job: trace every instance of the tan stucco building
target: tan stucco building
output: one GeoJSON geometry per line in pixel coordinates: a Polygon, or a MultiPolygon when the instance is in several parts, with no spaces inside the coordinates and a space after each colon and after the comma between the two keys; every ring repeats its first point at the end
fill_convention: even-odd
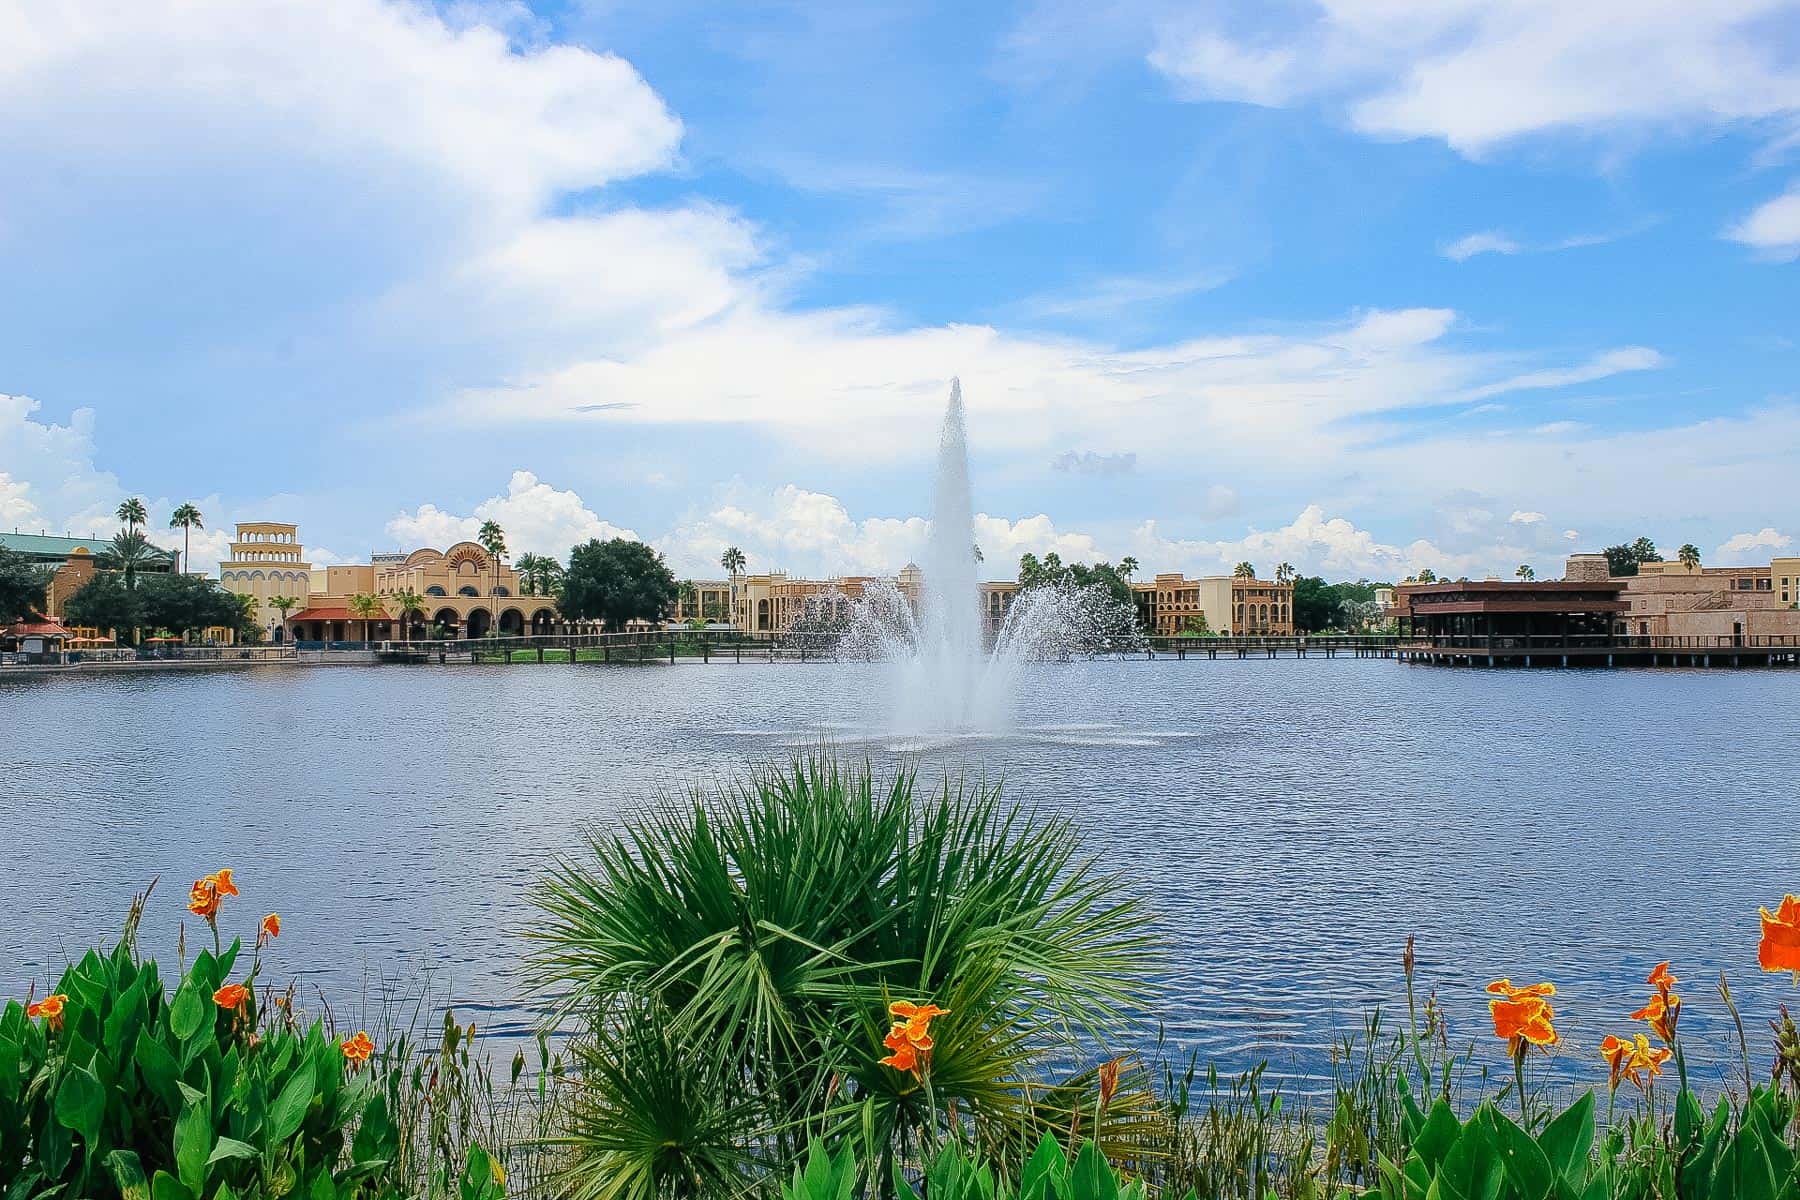
{"type": "Polygon", "coordinates": [[[1253,577],[1217,576],[1192,579],[1178,573],[1159,573],[1152,580],[1132,585],[1143,629],[1154,636],[1171,637],[1197,626],[1203,618],[1206,632],[1238,636],[1285,636],[1293,634],[1293,583],[1260,580],[1253,577]]]}
{"type": "Polygon", "coordinates": [[[296,601],[286,609],[291,612],[304,606],[312,589],[311,567],[297,533],[297,525],[277,522],[238,523],[227,558],[219,563],[219,580],[227,592],[256,598],[255,619],[264,627],[266,639],[277,642],[285,639],[282,609],[273,603],[278,597],[296,601]]]}
{"type": "Polygon", "coordinates": [[[1689,638],[1711,642],[1800,637],[1800,558],[1775,558],[1769,566],[1733,567],[1690,566],[1679,561],[1642,563],[1637,575],[1621,577],[1628,609],[1620,615],[1617,632],[1631,636],[1689,638]]]}

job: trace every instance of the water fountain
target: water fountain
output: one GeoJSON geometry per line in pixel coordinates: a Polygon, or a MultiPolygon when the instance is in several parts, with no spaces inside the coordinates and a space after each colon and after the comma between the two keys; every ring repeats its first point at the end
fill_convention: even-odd
{"type": "Polygon", "coordinates": [[[916,605],[892,585],[876,587],[852,603],[836,641],[838,653],[887,662],[893,671],[891,731],[904,734],[980,736],[1007,731],[1022,672],[1029,663],[1128,648],[1134,627],[1128,611],[1100,587],[1050,586],[1032,588],[1018,594],[991,640],[981,602],[961,381],[953,379],[939,443],[930,528],[923,558],[923,588],[916,605]]]}

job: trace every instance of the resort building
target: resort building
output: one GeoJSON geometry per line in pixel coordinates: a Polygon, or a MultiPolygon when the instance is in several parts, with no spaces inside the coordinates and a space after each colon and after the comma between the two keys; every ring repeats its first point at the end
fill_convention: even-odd
{"type": "Polygon", "coordinates": [[[1293,634],[1293,584],[1240,576],[1218,576],[1190,579],[1179,573],[1161,573],[1149,581],[1132,585],[1142,627],[1153,636],[1170,637],[1186,632],[1244,636],[1289,636],[1293,634]]]}
{"type": "MultiPolygon", "coordinates": [[[[14,533],[0,533],[0,547],[19,555],[29,563],[51,571],[46,588],[45,616],[55,621],[61,619],[65,602],[101,570],[100,558],[110,546],[110,537],[81,537],[14,533]]],[[[139,570],[152,573],[173,573],[176,568],[176,551],[153,547],[157,554],[139,570]]],[[[83,628],[75,631],[76,635],[90,640],[97,638],[97,631],[83,628]]]]}
{"type": "Polygon", "coordinates": [[[1707,567],[1674,561],[1641,563],[1637,575],[1619,577],[1628,608],[1619,618],[1618,632],[1636,637],[1687,639],[1699,642],[1744,644],[1764,638],[1800,638],[1800,558],[1780,558],[1763,567],[1707,567]]]}
{"type": "Polygon", "coordinates": [[[691,580],[683,580],[679,589],[676,607],[670,619],[675,623],[686,624],[698,621],[708,624],[723,624],[730,621],[732,588],[730,580],[691,580]]]}
{"type": "Polygon", "coordinates": [[[425,548],[403,555],[381,555],[367,564],[314,568],[310,573],[314,587],[304,608],[286,618],[289,635],[296,640],[314,642],[485,637],[497,627],[502,636],[551,633],[560,626],[554,598],[529,594],[515,568],[495,559],[476,542],[460,542],[443,551],[425,548]],[[393,597],[410,590],[423,601],[402,613],[393,597]],[[380,603],[366,618],[359,609],[359,597],[373,597],[380,603]]]}
{"type": "Polygon", "coordinates": [[[296,525],[276,522],[237,523],[228,558],[219,563],[219,580],[226,591],[256,599],[254,617],[263,627],[268,641],[283,642],[285,613],[304,606],[312,589],[311,568],[297,534],[296,525]]]}
{"type": "Polygon", "coordinates": [[[1600,650],[1613,646],[1615,618],[1627,608],[1620,596],[1624,583],[1618,580],[1564,580],[1556,581],[1468,581],[1407,584],[1396,590],[1401,636],[1438,649],[1492,655],[1498,652],[1560,654],[1569,649],[1600,650]]]}

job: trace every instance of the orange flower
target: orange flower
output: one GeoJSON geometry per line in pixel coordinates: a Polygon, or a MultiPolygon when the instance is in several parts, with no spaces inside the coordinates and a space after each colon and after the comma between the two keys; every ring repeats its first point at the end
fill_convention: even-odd
{"type": "Polygon", "coordinates": [[[57,993],[49,995],[42,1000],[28,1006],[25,1011],[28,1018],[44,1017],[52,1030],[59,1030],[63,1027],[64,1009],[68,999],[66,994],[57,993]]]}
{"type": "Polygon", "coordinates": [[[1666,996],[1672,987],[1679,979],[1670,972],[1670,962],[1665,961],[1656,965],[1645,981],[1666,996]]]}
{"type": "Polygon", "coordinates": [[[279,937],[281,930],[281,920],[278,914],[270,913],[263,918],[260,924],[258,934],[258,943],[259,947],[279,937]]]}
{"type": "Polygon", "coordinates": [[[352,1063],[366,1062],[372,1055],[375,1046],[365,1031],[359,1031],[340,1045],[343,1056],[352,1063]]]}
{"type": "Polygon", "coordinates": [[[238,1010],[250,996],[249,990],[245,985],[234,983],[221,986],[212,996],[218,1007],[225,1010],[238,1010]]]}
{"type": "Polygon", "coordinates": [[[1120,1058],[1114,1058],[1099,1065],[1098,1074],[1099,1104],[1103,1107],[1107,1106],[1117,1091],[1121,1066],[1124,1060],[1120,1058]]]}
{"type": "Polygon", "coordinates": [[[904,1027],[904,1036],[919,1050],[930,1050],[933,1044],[929,1031],[930,1022],[937,1016],[948,1015],[948,1011],[930,1003],[919,1005],[903,1001],[890,1003],[890,1015],[902,1019],[894,1024],[897,1031],[904,1027]]]}
{"type": "Polygon", "coordinates": [[[905,1035],[905,1027],[903,1023],[897,1023],[884,1039],[884,1043],[893,1053],[879,1060],[880,1064],[902,1071],[909,1071],[917,1075],[919,1070],[918,1050],[905,1035]]]}
{"type": "Polygon", "coordinates": [[[1652,994],[1644,1007],[1630,1014],[1630,1019],[1645,1021],[1665,1044],[1673,1041],[1681,1004],[1680,997],[1669,993],[1666,999],[1663,994],[1652,994]]]}
{"type": "Polygon", "coordinates": [[[238,896],[239,892],[232,879],[232,868],[224,868],[208,877],[215,885],[217,892],[222,896],[238,896]]]}
{"type": "Polygon", "coordinates": [[[1554,984],[1542,983],[1523,988],[1516,988],[1505,978],[1489,984],[1486,990],[1497,997],[1489,1003],[1496,1036],[1508,1042],[1510,1051],[1515,1057],[1523,1054],[1528,1045],[1547,1046],[1556,1045],[1559,1039],[1553,1025],[1554,1010],[1546,998],[1555,994],[1554,984]]]}
{"type": "Polygon", "coordinates": [[[1637,1034],[1629,1046],[1630,1056],[1624,1071],[1640,1089],[1648,1089],[1660,1075],[1662,1067],[1672,1056],[1673,1052],[1665,1048],[1653,1048],[1645,1035],[1637,1034]]]}
{"type": "Polygon", "coordinates": [[[1609,1088],[1616,1090],[1626,1074],[1630,1064],[1633,1048],[1632,1043],[1609,1034],[1600,1045],[1600,1053],[1609,1066],[1609,1088]]]}
{"type": "Polygon", "coordinates": [[[1796,982],[1800,982],[1800,897],[1788,894],[1773,915],[1765,908],[1760,910],[1762,930],[1758,959],[1763,970],[1771,972],[1790,971],[1794,973],[1796,982]]]}
{"type": "Polygon", "coordinates": [[[220,907],[220,897],[213,877],[209,876],[195,882],[192,886],[188,906],[190,911],[210,922],[214,920],[220,907]]]}

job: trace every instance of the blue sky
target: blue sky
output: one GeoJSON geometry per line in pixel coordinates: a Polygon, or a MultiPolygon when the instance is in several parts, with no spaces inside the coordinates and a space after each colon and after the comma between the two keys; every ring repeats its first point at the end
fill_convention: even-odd
{"type": "Polygon", "coordinates": [[[495,515],[521,551],[629,529],[696,574],[738,543],[755,564],[817,573],[896,569],[918,546],[936,424],[951,375],[964,378],[988,562],[1051,549],[1205,574],[1248,556],[1342,577],[1555,570],[1563,554],[1645,534],[1720,562],[1765,559],[1800,534],[1794,464],[1800,451],[1800,4],[1369,0],[1272,4],[1032,3],[986,5],[635,3],[146,2],[99,23],[32,0],[0,5],[0,163],[0,527],[101,530],[121,494],[200,503],[213,529],[194,555],[204,565],[233,519],[293,519],[323,559],[450,540],[495,515]]]}

